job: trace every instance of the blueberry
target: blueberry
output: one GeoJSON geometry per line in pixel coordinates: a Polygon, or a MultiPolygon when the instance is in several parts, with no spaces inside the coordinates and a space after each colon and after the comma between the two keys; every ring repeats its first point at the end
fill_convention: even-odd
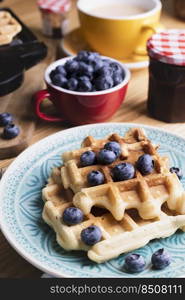
{"type": "Polygon", "coordinates": [[[95,86],[93,84],[92,87],[91,92],[95,92],[96,90],[95,86]]]}
{"type": "Polygon", "coordinates": [[[110,150],[114,152],[116,155],[117,158],[120,154],[121,153],[121,149],[120,144],[114,141],[110,142],[109,142],[104,145],[104,149],[110,150]]]}
{"type": "Polygon", "coordinates": [[[112,174],[114,181],[122,181],[126,180],[131,179],[134,177],[135,173],[135,169],[133,165],[129,163],[123,163],[116,165],[112,170],[112,174]]]}
{"type": "Polygon", "coordinates": [[[145,155],[140,156],[137,161],[136,164],[137,169],[139,170],[142,175],[146,175],[151,173],[153,171],[154,167],[154,162],[151,155],[147,154],[143,154],[145,155]]]}
{"type": "Polygon", "coordinates": [[[105,65],[103,67],[98,70],[98,73],[100,77],[111,77],[113,74],[112,70],[109,66],[105,65]]]}
{"type": "Polygon", "coordinates": [[[78,72],[79,68],[79,63],[77,61],[73,60],[68,60],[65,64],[65,70],[70,73],[78,72]]]}
{"type": "Polygon", "coordinates": [[[67,76],[67,73],[63,65],[60,65],[56,67],[55,72],[59,73],[65,77],[67,76]]]}
{"type": "Polygon", "coordinates": [[[98,53],[94,52],[89,52],[88,57],[88,61],[89,63],[93,63],[96,62],[96,61],[101,59],[101,57],[98,53]]]}
{"type": "Polygon", "coordinates": [[[141,255],[137,254],[131,254],[127,255],[125,259],[125,263],[124,265],[125,269],[129,272],[134,273],[140,272],[144,270],[146,264],[144,259],[141,255]]]}
{"type": "Polygon", "coordinates": [[[54,70],[50,73],[50,77],[53,83],[53,84],[72,90],[82,92],[87,92],[100,91],[112,88],[114,86],[119,84],[123,79],[123,70],[119,64],[115,63],[108,59],[103,59],[99,54],[95,52],[85,51],[80,51],[76,57],[67,61],[63,67],[63,65],[59,66],[54,70]],[[62,75],[63,77],[59,76],[62,75]]]}
{"type": "Polygon", "coordinates": [[[94,83],[96,88],[98,91],[103,90],[104,90],[112,88],[114,83],[113,82],[112,78],[109,76],[102,76],[104,77],[99,77],[96,79],[95,79],[94,83]]]}
{"type": "Polygon", "coordinates": [[[166,251],[162,248],[153,253],[151,260],[154,268],[157,269],[163,269],[167,267],[171,262],[171,258],[168,252],[166,251]]]}
{"type": "Polygon", "coordinates": [[[68,82],[67,78],[63,77],[61,79],[61,84],[60,82],[61,85],[59,86],[66,89],[67,88],[67,84],[68,82]]]}
{"type": "Polygon", "coordinates": [[[103,60],[103,65],[109,67],[110,67],[110,64],[112,62],[108,59],[103,59],[102,62],[103,60]]]}
{"type": "Polygon", "coordinates": [[[95,152],[91,151],[87,151],[83,153],[80,157],[80,164],[82,167],[89,166],[95,164],[96,160],[96,156],[95,152]]]}
{"type": "Polygon", "coordinates": [[[67,82],[67,85],[68,89],[73,91],[77,90],[78,86],[78,80],[75,78],[71,77],[67,82]]]}
{"type": "Polygon", "coordinates": [[[116,154],[112,151],[106,149],[102,149],[102,151],[101,149],[97,155],[97,157],[98,163],[103,164],[105,165],[110,164],[116,160],[116,154]]]}
{"type": "Polygon", "coordinates": [[[102,236],[102,234],[101,229],[97,226],[95,225],[91,225],[93,226],[90,226],[82,230],[81,234],[81,238],[83,242],[87,245],[91,246],[97,243],[101,240],[102,236]]]}
{"type": "Polygon", "coordinates": [[[80,51],[76,57],[75,60],[78,61],[82,61],[88,63],[94,62],[96,60],[101,58],[100,54],[99,54],[96,52],[84,51],[80,51]]]}
{"type": "Polygon", "coordinates": [[[86,76],[83,76],[79,77],[79,88],[78,90],[82,92],[88,92],[92,90],[92,84],[88,77],[86,76]]]}
{"type": "Polygon", "coordinates": [[[181,180],[183,176],[182,170],[179,168],[175,167],[171,167],[170,170],[171,173],[176,173],[177,177],[178,175],[179,180],[181,180]]]}
{"type": "Polygon", "coordinates": [[[89,81],[89,77],[85,75],[83,76],[81,76],[79,77],[79,81],[89,81]]]}
{"type": "Polygon", "coordinates": [[[3,138],[6,139],[12,139],[19,135],[20,131],[19,127],[14,124],[8,124],[4,129],[3,134],[3,138]]]}
{"type": "Polygon", "coordinates": [[[68,207],[70,208],[66,208],[63,213],[62,219],[65,224],[69,225],[73,225],[78,224],[82,222],[84,218],[83,212],[78,208],[74,207],[68,207]]]}
{"type": "Polygon", "coordinates": [[[13,119],[13,116],[9,113],[3,113],[1,114],[0,115],[0,126],[5,126],[11,123],[12,123],[13,119]]]}
{"type": "Polygon", "coordinates": [[[62,75],[58,73],[59,74],[54,75],[52,79],[52,83],[57,86],[62,87],[66,86],[67,80],[64,76],[63,78],[63,75],[62,75]]]}
{"type": "Polygon", "coordinates": [[[79,52],[76,58],[77,61],[82,61],[87,62],[88,61],[89,53],[90,52],[86,51],[83,50],[79,52]]]}
{"type": "Polygon", "coordinates": [[[49,75],[53,83],[53,79],[56,74],[58,74],[56,70],[57,69],[55,69],[51,71],[49,75]]]}
{"type": "Polygon", "coordinates": [[[105,181],[105,179],[103,173],[102,173],[99,171],[94,171],[90,172],[87,176],[87,180],[90,186],[95,186],[103,184],[105,181]]]}
{"type": "Polygon", "coordinates": [[[91,62],[91,64],[94,70],[94,72],[97,72],[98,74],[98,72],[104,65],[103,61],[102,60],[97,58],[95,61],[91,62]]]}
{"type": "Polygon", "coordinates": [[[114,86],[115,86],[119,84],[123,81],[123,76],[122,75],[118,73],[119,74],[115,73],[117,74],[113,74],[113,76],[114,86]]]}
{"type": "Polygon", "coordinates": [[[123,75],[123,69],[119,64],[115,62],[111,62],[110,65],[110,66],[114,73],[123,75]]]}

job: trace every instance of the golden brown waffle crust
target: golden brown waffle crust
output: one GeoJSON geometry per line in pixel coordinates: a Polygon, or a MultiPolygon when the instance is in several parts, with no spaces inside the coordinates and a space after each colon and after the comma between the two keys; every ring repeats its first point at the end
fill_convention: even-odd
{"type": "Polygon", "coordinates": [[[166,157],[162,157],[157,153],[158,146],[153,144],[147,137],[145,133],[142,129],[134,128],[127,132],[124,138],[115,133],[110,135],[104,139],[97,140],[90,136],[85,139],[82,144],[82,148],[69,152],[65,152],[62,156],[65,165],[61,169],[61,178],[65,189],[71,188],[75,194],[73,200],[73,204],[84,212],[85,215],[89,214],[93,206],[98,206],[106,208],[118,222],[124,217],[125,210],[135,208],[139,211],[140,216],[144,219],[151,219],[160,215],[163,203],[167,202],[170,209],[174,210],[180,214],[185,214],[185,193],[181,183],[176,175],[169,172],[168,161],[166,157]],[[134,178],[129,180],[118,182],[114,182],[111,176],[111,169],[116,165],[123,162],[127,162],[135,164],[140,155],[146,153],[151,154],[155,167],[153,173],[144,176],[137,170],[134,178]],[[82,153],[91,150],[97,152],[109,141],[118,141],[121,147],[121,158],[117,159],[113,164],[106,166],[96,165],[85,167],[80,167],[80,157],[82,153]],[[104,175],[106,183],[99,186],[91,187],[88,185],[87,178],[88,173],[95,170],[100,170],[104,175]]]}
{"type": "Polygon", "coordinates": [[[62,218],[63,211],[69,206],[73,206],[72,199],[72,194],[66,192],[60,181],[60,168],[55,168],[52,173],[51,177],[48,179],[48,183],[42,192],[45,203],[42,216],[46,223],[53,228],[56,233],[56,238],[59,245],[68,251],[73,250],[82,250],[87,251],[87,254],[90,259],[98,263],[102,263],[118,256],[123,253],[134,250],[147,244],[151,240],[155,238],[163,238],[171,235],[179,228],[185,231],[185,215],[174,215],[174,212],[166,208],[156,219],[148,220],[143,220],[139,217],[126,212],[122,220],[117,222],[109,212],[99,217],[96,217],[91,214],[88,214],[83,222],[77,225],[69,226],[63,223],[62,218]],[[91,225],[95,225],[99,226],[102,232],[102,240],[91,248],[83,243],[80,236],[82,230],[91,225]],[[64,190],[65,194],[61,194],[64,190]]]}
{"type": "Polygon", "coordinates": [[[115,258],[121,254],[137,249],[144,246],[153,239],[159,238],[163,238],[171,236],[173,234],[180,228],[184,230],[185,228],[185,215],[171,216],[166,215],[161,218],[162,219],[138,228],[130,232],[126,232],[122,234],[116,236],[108,240],[102,241],[93,246],[88,252],[88,257],[92,260],[98,263],[102,263],[113,258],[115,258]]]}
{"type": "MultiPolygon", "coordinates": [[[[177,229],[181,228],[183,231],[185,228],[185,215],[169,216],[166,214],[162,214],[158,220],[146,223],[145,225],[140,226],[135,223],[134,226],[130,224],[134,228],[130,231],[125,231],[123,226],[123,233],[111,236],[102,225],[102,221],[101,217],[92,218],[78,225],[72,226],[68,226],[61,222],[61,216],[62,210],[58,210],[52,203],[50,200],[45,205],[43,213],[43,218],[47,224],[53,228],[56,233],[56,239],[60,246],[66,250],[82,250],[87,251],[87,254],[90,259],[98,263],[102,263],[108,260],[115,258],[121,254],[137,249],[144,246],[153,239],[158,238],[162,238],[170,236],[175,233],[177,229]],[[81,240],[80,235],[82,230],[91,225],[95,225],[99,226],[103,234],[103,240],[91,247],[84,244],[81,240]]],[[[126,213],[122,222],[134,222],[126,213]]],[[[108,219],[110,216],[103,216],[108,219]]],[[[69,207],[67,205],[62,208],[69,207]]]]}
{"type": "Polygon", "coordinates": [[[152,144],[147,138],[144,131],[136,128],[129,131],[123,138],[115,134],[110,135],[109,137],[101,140],[96,140],[92,137],[88,137],[83,141],[81,149],[63,153],[64,166],[60,168],[54,168],[46,186],[42,191],[43,199],[45,203],[42,215],[46,223],[54,229],[57,241],[60,246],[67,250],[81,250],[86,251],[89,258],[94,262],[101,263],[117,257],[121,254],[137,249],[144,246],[153,239],[167,237],[175,233],[177,229],[181,229],[185,232],[185,193],[181,183],[176,175],[169,172],[168,159],[160,157],[157,151],[158,146],[152,144]],[[136,171],[135,178],[120,182],[113,182],[110,176],[111,165],[103,167],[98,165],[87,167],[80,167],[79,162],[79,158],[82,153],[88,150],[98,151],[103,147],[106,142],[111,140],[115,140],[119,142],[122,150],[121,154],[123,161],[127,161],[135,164],[139,156],[145,153],[149,153],[153,158],[155,167],[153,173],[143,176],[140,172],[136,171]],[[84,244],[81,238],[81,231],[91,225],[96,225],[101,229],[102,235],[101,241],[90,247],[84,244]],[[84,220],[79,224],[71,226],[66,225],[63,221],[62,216],[65,209],[71,206],[75,206],[80,208],[84,213],[84,220]],[[89,187],[86,180],[88,172],[97,169],[101,169],[106,179],[106,183],[95,187],[89,187]],[[99,216],[93,214],[92,209],[95,206],[106,208],[106,212],[99,216]]]}
{"type": "Polygon", "coordinates": [[[22,26],[18,23],[16,19],[12,17],[10,13],[6,11],[0,11],[0,45],[3,45],[11,43],[12,39],[22,30],[22,26]]]}

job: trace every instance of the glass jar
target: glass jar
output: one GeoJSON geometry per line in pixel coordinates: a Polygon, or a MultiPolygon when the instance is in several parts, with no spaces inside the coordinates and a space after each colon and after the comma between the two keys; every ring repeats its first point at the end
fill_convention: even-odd
{"type": "Polygon", "coordinates": [[[39,8],[41,13],[42,21],[42,26],[44,35],[54,38],[61,38],[66,30],[70,8],[71,8],[71,4],[70,0],[59,0],[55,1],[45,0],[39,0],[38,3],[39,8]]]}
{"type": "Polygon", "coordinates": [[[180,18],[185,20],[185,0],[174,0],[174,4],[175,12],[176,16],[180,18]]]}
{"type": "Polygon", "coordinates": [[[148,103],[148,110],[151,116],[162,121],[169,122],[185,122],[185,67],[165,63],[152,58],[150,58],[149,71],[149,80],[148,103]]]}
{"type": "Polygon", "coordinates": [[[167,30],[162,32],[154,34],[147,43],[147,48],[150,60],[149,69],[149,80],[148,97],[147,106],[149,114],[153,117],[159,120],[171,123],[178,122],[185,122],[185,30],[167,30]]]}

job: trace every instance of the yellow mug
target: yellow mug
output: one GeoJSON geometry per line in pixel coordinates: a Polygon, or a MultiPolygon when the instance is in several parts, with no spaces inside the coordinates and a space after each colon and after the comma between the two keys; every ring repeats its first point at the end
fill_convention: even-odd
{"type": "Polygon", "coordinates": [[[159,22],[162,6],[160,0],[78,0],[77,5],[82,32],[86,40],[92,49],[102,54],[103,55],[113,57],[117,59],[128,59],[145,55],[147,55],[146,48],[146,40],[154,33],[161,29],[162,27],[159,22]]]}

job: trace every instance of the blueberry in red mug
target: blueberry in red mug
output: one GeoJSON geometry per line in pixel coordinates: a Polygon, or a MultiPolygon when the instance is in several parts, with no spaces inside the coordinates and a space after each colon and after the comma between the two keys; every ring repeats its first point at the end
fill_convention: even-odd
{"type": "Polygon", "coordinates": [[[77,56],[64,58],[56,61],[48,67],[45,73],[45,81],[47,86],[47,90],[41,90],[34,95],[34,103],[35,111],[38,117],[47,121],[57,122],[68,121],[73,124],[77,125],[91,123],[103,122],[109,119],[118,109],[124,100],[130,78],[130,71],[122,64],[116,60],[108,57],[100,56],[98,53],[86,51],[80,51],[77,56]],[[47,98],[53,103],[57,110],[58,114],[56,117],[46,114],[40,110],[40,104],[47,98]]]}

